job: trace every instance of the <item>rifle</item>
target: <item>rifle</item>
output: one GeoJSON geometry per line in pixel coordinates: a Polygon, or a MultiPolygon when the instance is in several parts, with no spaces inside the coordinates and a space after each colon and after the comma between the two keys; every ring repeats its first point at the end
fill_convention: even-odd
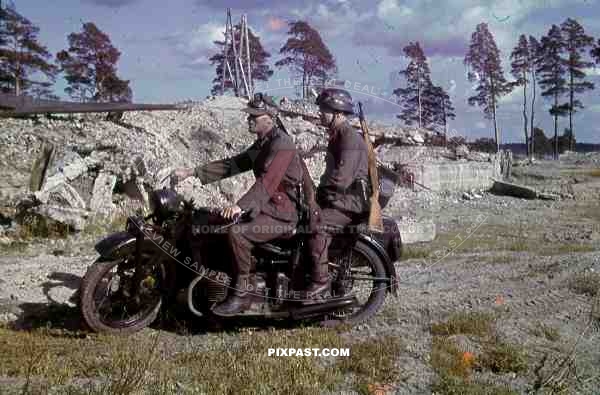
{"type": "Polygon", "coordinates": [[[370,231],[382,233],[384,229],[383,226],[381,208],[379,202],[379,181],[377,169],[377,160],[370,140],[369,133],[362,107],[362,103],[358,102],[359,110],[359,118],[362,131],[364,136],[364,140],[368,150],[368,169],[372,190],[372,194],[370,198],[370,206],[368,226],[370,231]]]}

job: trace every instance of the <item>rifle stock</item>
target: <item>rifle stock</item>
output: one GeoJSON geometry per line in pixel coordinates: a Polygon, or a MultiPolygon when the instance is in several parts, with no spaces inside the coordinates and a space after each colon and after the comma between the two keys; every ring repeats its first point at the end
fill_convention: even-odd
{"type": "Polygon", "coordinates": [[[369,174],[372,190],[372,194],[370,198],[370,207],[368,225],[370,231],[379,232],[384,232],[383,226],[381,208],[379,202],[379,182],[377,168],[377,160],[370,140],[368,128],[365,119],[361,102],[359,102],[359,115],[360,123],[363,134],[364,140],[368,150],[368,164],[369,174]]]}

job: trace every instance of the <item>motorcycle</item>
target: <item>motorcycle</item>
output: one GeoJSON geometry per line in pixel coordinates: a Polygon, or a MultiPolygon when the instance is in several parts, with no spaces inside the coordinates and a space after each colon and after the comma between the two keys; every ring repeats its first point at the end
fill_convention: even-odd
{"type": "MultiPolygon", "coordinates": [[[[370,234],[363,224],[354,224],[335,231],[329,251],[329,273],[332,280],[331,295],[317,303],[306,303],[307,295],[301,294],[309,278],[310,258],[306,249],[306,232],[302,231],[308,223],[306,206],[298,205],[300,220],[296,229],[274,241],[257,245],[253,251],[256,270],[249,290],[252,302],[250,309],[232,317],[218,317],[210,308],[224,300],[233,289],[230,283],[232,255],[228,247],[227,233],[233,225],[244,223],[250,213],[243,213],[233,220],[224,220],[216,210],[206,207],[195,208],[193,201],[183,200],[173,189],[163,188],[152,192],[150,198],[150,215],[143,217],[138,215],[128,218],[125,230],[111,234],[96,244],[95,248],[100,256],[87,270],[80,288],[80,307],[85,322],[92,331],[129,335],[148,326],[156,320],[160,311],[173,306],[182,306],[194,315],[218,322],[229,319],[253,316],[268,319],[316,320],[326,325],[344,323],[353,325],[371,318],[383,304],[387,293],[397,294],[396,272],[393,263],[400,258],[402,244],[396,221],[384,216],[384,234],[370,234]]],[[[298,185],[298,197],[303,192],[298,185]]]]}

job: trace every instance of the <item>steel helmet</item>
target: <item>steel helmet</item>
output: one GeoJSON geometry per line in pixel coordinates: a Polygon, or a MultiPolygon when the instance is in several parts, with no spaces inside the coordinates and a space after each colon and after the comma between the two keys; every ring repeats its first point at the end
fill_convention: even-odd
{"type": "Polygon", "coordinates": [[[241,111],[245,112],[254,116],[266,115],[270,115],[272,116],[277,115],[279,109],[273,98],[261,92],[254,94],[253,98],[248,102],[247,107],[241,110],[241,111]]]}
{"type": "Polygon", "coordinates": [[[350,94],[345,90],[337,88],[327,88],[322,91],[317,98],[315,104],[329,109],[333,111],[340,112],[348,114],[354,114],[354,108],[352,98],[350,94]]]}

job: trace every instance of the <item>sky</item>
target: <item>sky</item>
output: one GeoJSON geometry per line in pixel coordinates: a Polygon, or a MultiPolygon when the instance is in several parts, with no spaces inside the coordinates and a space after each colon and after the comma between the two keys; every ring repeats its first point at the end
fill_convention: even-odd
{"type": "MultiPolygon", "coordinates": [[[[588,35],[600,38],[600,0],[493,0],[484,1],[462,0],[321,0],[174,0],[170,1],[144,0],[13,0],[17,10],[40,28],[39,40],[54,54],[67,47],[67,34],[80,31],[83,22],[93,22],[110,37],[113,44],[122,54],[118,64],[119,77],[130,80],[135,102],[168,103],[191,99],[200,100],[209,95],[215,70],[208,60],[217,50],[212,41],[223,38],[227,7],[231,7],[234,24],[246,13],[249,26],[259,37],[265,49],[271,53],[270,63],[275,72],[268,83],[257,84],[257,89],[278,96],[294,97],[296,90],[287,70],[274,67],[274,63],[281,58],[279,51],[287,39],[288,22],[303,19],[317,29],[334,56],[338,67],[337,79],[343,81],[355,100],[363,101],[367,117],[390,123],[401,123],[396,117],[400,109],[391,97],[391,91],[406,84],[397,73],[408,64],[401,50],[410,42],[419,41],[428,59],[433,83],[447,89],[456,109],[457,118],[449,123],[450,135],[461,135],[469,138],[492,137],[493,129],[491,122],[485,119],[481,108],[467,105],[467,98],[474,94],[474,85],[468,82],[463,61],[472,33],[478,23],[486,22],[502,54],[505,76],[510,79],[510,54],[521,33],[539,38],[554,24],[560,25],[568,17],[579,20],[588,35]]],[[[588,70],[589,79],[598,89],[580,96],[586,108],[574,116],[574,129],[578,141],[600,143],[600,66],[588,70]]],[[[524,141],[522,110],[522,88],[501,99],[498,110],[498,121],[504,143],[524,141]]],[[[548,112],[549,102],[539,97],[539,87],[535,123],[549,136],[554,133],[553,120],[548,112]]],[[[66,99],[64,80],[59,79],[56,88],[58,95],[66,99]]],[[[568,118],[559,118],[559,134],[568,126],[568,118]]]]}

